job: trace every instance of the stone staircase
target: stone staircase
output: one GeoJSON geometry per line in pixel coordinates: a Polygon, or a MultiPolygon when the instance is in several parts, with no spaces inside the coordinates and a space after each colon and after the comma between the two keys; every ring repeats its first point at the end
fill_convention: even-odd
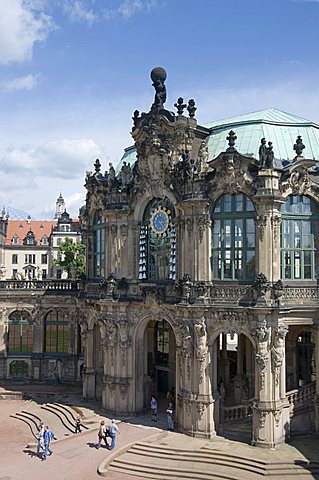
{"type": "MultiPolygon", "coordinates": [[[[125,453],[113,459],[107,470],[117,472],[128,477],[131,475],[162,480],[188,479],[195,480],[209,480],[216,479],[239,480],[257,479],[263,476],[279,479],[280,477],[284,479],[297,476],[311,478],[319,478],[319,463],[303,461],[292,462],[277,459],[271,462],[269,460],[235,455],[229,452],[223,452],[203,447],[196,451],[175,447],[170,449],[166,446],[137,442],[125,453]]],[[[178,437],[175,442],[178,446],[178,437]]]]}
{"type": "Polygon", "coordinates": [[[85,430],[97,428],[102,417],[94,414],[90,409],[76,407],[55,402],[56,403],[48,403],[40,404],[32,400],[28,400],[20,411],[10,416],[29,425],[32,436],[36,439],[37,428],[40,422],[43,421],[45,425],[48,425],[55,435],[56,440],[73,435],[75,428],[75,420],[77,415],[81,416],[82,431],[85,430]]]}

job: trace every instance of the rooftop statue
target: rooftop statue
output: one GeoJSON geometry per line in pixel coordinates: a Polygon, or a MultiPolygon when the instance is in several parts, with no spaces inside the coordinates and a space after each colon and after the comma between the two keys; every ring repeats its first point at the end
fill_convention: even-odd
{"type": "Polygon", "coordinates": [[[267,158],[267,152],[266,139],[264,138],[261,139],[261,144],[259,148],[259,157],[260,167],[261,169],[266,168],[267,158]]]}
{"type": "Polygon", "coordinates": [[[267,152],[267,156],[266,163],[265,167],[269,169],[272,169],[273,167],[274,155],[272,142],[269,141],[268,143],[267,152]]]}
{"type": "Polygon", "coordinates": [[[165,104],[167,95],[166,90],[164,83],[167,77],[167,74],[164,68],[160,67],[155,67],[151,72],[150,76],[153,82],[153,85],[155,89],[155,95],[154,102],[151,109],[163,109],[165,104]]]}
{"type": "Polygon", "coordinates": [[[305,145],[303,143],[302,138],[299,134],[296,141],[296,142],[293,147],[293,148],[298,156],[302,156],[302,152],[305,147],[305,145]]]}

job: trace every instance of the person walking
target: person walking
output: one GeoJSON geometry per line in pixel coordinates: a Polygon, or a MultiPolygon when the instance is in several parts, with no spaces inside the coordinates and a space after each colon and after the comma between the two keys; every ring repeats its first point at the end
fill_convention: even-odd
{"type": "Polygon", "coordinates": [[[108,433],[105,423],[104,419],[103,421],[100,422],[100,425],[98,433],[98,443],[96,447],[98,449],[100,449],[102,441],[103,440],[104,440],[106,447],[109,448],[109,446],[106,438],[108,433]]]}
{"type": "Polygon", "coordinates": [[[173,403],[170,402],[166,411],[167,414],[168,430],[173,431],[174,429],[174,425],[173,418],[174,410],[173,403]]]}
{"type": "Polygon", "coordinates": [[[109,448],[110,448],[111,451],[115,446],[115,442],[116,432],[120,433],[120,432],[115,422],[115,419],[112,419],[112,421],[108,428],[109,435],[111,439],[111,444],[109,448]]]}
{"type": "Polygon", "coordinates": [[[41,421],[38,427],[36,435],[38,441],[37,446],[37,451],[36,453],[37,457],[40,457],[40,451],[41,449],[44,450],[43,438],[45,429],[44,426],[43,422],[41,421]]]}
{"type": "Polygon", "coordinates": [[[77,433],[81,433],[81,418],[79,414],[76,418],[75,423],[75,434],[77,433]]]}
{"type": "Polygon", "coordinates": [[[150,406],[152,413],[152,421],[156,422],[157,420],[157,412],[158,404],[156,399],[153,395],[151,398],[150,406]]]}
{"type": "Polygon", "coordinates": [[[46,426],[44,432],[43,436],[44,446],[44,451],[42,460],[46,460],[47,456],[48,451],[51,456],[53,452],[54,451],[50,448],[50,444],[54,436],[53,432],[51,430],[50,431],[48,426],[46,426]]]}

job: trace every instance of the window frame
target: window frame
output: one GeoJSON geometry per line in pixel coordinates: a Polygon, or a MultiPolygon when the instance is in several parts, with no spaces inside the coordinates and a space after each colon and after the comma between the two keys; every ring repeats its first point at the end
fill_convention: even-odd
{"type": "Polygon", "coordinates": [[[69,315],[65,311],[57,309],[58,310],[52,310],[47,313],[45,317],[44,324],[44,353],[47,355],[69,355],[70,332],[70,328],[69,315]],[[62,348],[60,348],[60,342],[62,338],[61,346],[62,344],[62,348]]]}
{"type": "Polygon", "coordinates": [[[309,281],[314,281],[317,275],[316,268],[316,231],[319,219],[319,206],[311,197],[304,195],[292,195],[287,196],[285,204],[282,205],[281,210],[280,243],[280,264],[281,280],[298,282],[309,281]],[[306,240],[307,236],[310,241],[310,246],[306,246],[306,240]],[[306,268],[309,268],[309,275],[306,275],[306,268]],[[289,201],[289,209],[286,207],[289,201]],[[307,264],[307,256],[310,257],[307,264]],[[298,198],[297,202],[293,201],[298,198]],[[300,272],[298,276],[298,268],[300,272]],[[290,270],[290,274],[286,273],[290,270]]]}
{"type": "Polygon", "coordinates": [[[34,322],[31,318],[28,312],[26,312],[23,310],[16,310],[10,314],[8,319],[7,344],[7,349],[8,355],[14,356],[15,355],[28,355],[32,354],[33,350],[34,342],[34,322]],[[10,347],[11,339],[13,335],[13,340],[12,344],[16,347],[14,348],[10,347]],[[26,347],[28,348],[23,348],[24,340],[26,340],[26,347]],[[25,327],[31,327],[30,329],[25,327]]]}
{"type": "Polygon", "coordinates": [[[212,224],[211,229],[212,233],[211,252],[211,276],[213,281],[238,282],[251,282],[256,276],[256,210],[253,202],[244,192],[239,192],[235,194],[224,194],[218,197],[211,210],[211,216],[212,224]],[[253,262],[249,270],[248,265],[253,259],[253,262]],[[236,262],[242,266],[236,269],[236,262]],[[235,233],[240,229],[240,235],[235,233]],[[238,276],[237,272],[242,272],[238,276]],[[218,229],[215,227],[219,225],[218,229]]]}

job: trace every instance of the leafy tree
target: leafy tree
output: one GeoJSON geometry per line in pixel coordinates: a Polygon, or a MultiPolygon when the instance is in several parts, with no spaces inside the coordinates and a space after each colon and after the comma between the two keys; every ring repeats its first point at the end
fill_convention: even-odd
{"type": "Polygon", "coordinates": [[[81,243],[74,243],[71,239],[67,237],[64,241],[60,243],[58,251],[61,256],[61,260],[54,259],[52,263],[56,266],[57,265],[61,266],[67,273],[68,278],[72,278],[72,275],[75,270],[76,278],[80,278],[84,274],[85,270],[85,245],[81,243]]]}

